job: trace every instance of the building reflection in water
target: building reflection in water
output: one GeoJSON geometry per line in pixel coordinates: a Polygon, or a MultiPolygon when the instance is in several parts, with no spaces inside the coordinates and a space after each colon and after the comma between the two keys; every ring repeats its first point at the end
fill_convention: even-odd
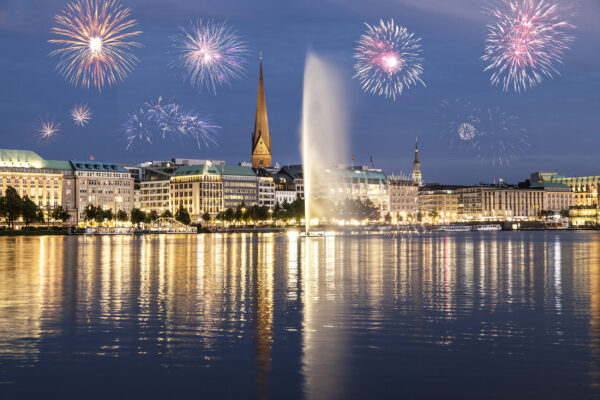
{"type": "Polygon", "coordinates": [[[382,356],[425,345],[439,350],[459,351],[474,341],[491,352],[526,358],[532,344],[564,346],[592,362],[587,370],[590,383],[600,389],[600,241],[596,236],[576,233],[486,233],[475,235],[337,237],[315,238],[267,234],[93,237],[0,237],[0,359],[33,366],[59,352],[68,356],[105,358],[148,357],[165,368],[230,366],[250,369],[257,398],[268,398],[273,386],[274,360],[296,358],[303,391],[307,398],[341,398],[351,396],[357,369],[375,367],[382,356]],[[276,350],[279,331],[298,336],[299,350],[276,350]],[[244,343],[252,343],[250,355],[244,343]],[[530,320],[531,314],[544,317],[530,320]]]}

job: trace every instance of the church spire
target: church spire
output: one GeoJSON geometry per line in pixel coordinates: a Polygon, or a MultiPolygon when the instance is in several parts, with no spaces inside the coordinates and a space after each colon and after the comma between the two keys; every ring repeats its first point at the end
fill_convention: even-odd
{"type": "Polygon", "coordinates": [[[260,65],[258,89],[255,121],[255,125],[252,140],[252,165],[255,167],[266,167],[271,165],[271,139],[268,124],[267,110],[263,79],[262,58],[262,51],[260,54],[260,65]]]}
{"type": "Polygon", "coordinates": [[[416,138],[415,155],[414,161],[413,164],[413,171],[412,175],[413,181],[419,185],[420,187],[422,184],[422,179],[421,168],[420,170],[421,165],[419,159],[418,138],[416,138]]]}

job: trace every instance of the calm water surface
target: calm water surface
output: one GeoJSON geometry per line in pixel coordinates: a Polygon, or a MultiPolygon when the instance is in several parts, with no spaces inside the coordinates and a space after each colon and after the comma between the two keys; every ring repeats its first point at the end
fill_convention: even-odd
{"type": "Polygon", "coordinates": [[[39,398],[171,398],[296,399],[436,398],[483,399],[598,399],[600,395],[600,233],[489,232],[423,236],[311,238],[307,240],[285,235],[219,235],[120,237],[0,237],[0,399],[39,398]]]}

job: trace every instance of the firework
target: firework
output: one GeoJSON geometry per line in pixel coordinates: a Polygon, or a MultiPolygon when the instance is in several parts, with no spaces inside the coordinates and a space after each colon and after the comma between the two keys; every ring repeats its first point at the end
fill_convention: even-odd
{"type": "Polygon", "coordinates": [[[444,100],[435,116],[445,125],[441,136],[449,139],[451,147],[457,147],[461,150],[474,154],[482,163],[490,163],[494,166],[507,166],[529,145],[526,131],[519,126],[518,117],[507,113],[496,107],[484,107],[474,106],[471,102],[460,99],[450,102],[444,100]]]}
{"type": "Polygon", "coordinates": [[[248,52],[246,45],[238,35],[236,31],[225,23],[216,23],[212,21],[204,21],[200,20],[192,24],[189,31],[182,27],[179,33],[171,37],[175,51],[178,57],[172,65],[179,66],[183,72],[184,79],[199,89],[206,88],[216,94],[217,87],[230,84],[231,79],[239,79],[245,76],[244,66],[248,52]]]}
{"type": "Polygon", "coordinates": [[[477,131],[473,124],[469,123],[461,123],[458,127],[457,132],[460,139],[464,141],[470,141],[474,139],[477,134],[477,131]]]}
{"type": "Polygon", "coordinates": [[[380,20],[378,25],[371,26],[365,23],[367,30],[360,38],[354,57],[357,61],[354,67],[356,72],[355,77],[359,79],[363,89],[368,93],[380,95],[393,99],[402,94],[403,90],[420,83],[426,86],[421,77],[423,71],[421,53],[421,39],[408,32],[406,28],[396,25],[393,19],[386,21],[380,20]]]}
{"type": "Polygon", "coordinates": [[[177,140],[192,139],[198,147],[216,144],[216,132],[219,127],[211,122],[209,118],[193,111],[186,110],[180,105],[173,102],[164,102],[160,96],[156,102],[152,101],[146,103],[136,112],[129,115],[122,127],[128,144],[127,150],[135,143],[146,144],[152,144],[155,138],[177,140]]]}
{"type": "Polygon", "coordinates": [[[71,111],[71,116],[76,126],[84,127],[90,120],[92,115],[91,111],[87,105],[82,103],[74,107],[71,111]]]}
{"type": "Polygon", "coordinates": [[[496,87],[501,81],[504,90],[511,88],[518,92],[537,85],[541,83],[544,77],[552,78],[554,74],[559,74],[556,65],[562,63],[563,54],[569,49],[569,45],[573,38],[566,33],[573,27],[565,18],[566,10],[553,1],[537,0],[500,0],[498,6],[490,8],[488,12],[494,19],[493,23],[489,23],[484,55],[482,59],[488,63],[484,71],[493,71],[489,81],[496,87]]]}
{"type": "Polygon", "coordinates": [[[100,91],[105,84],[112,85],[118,80],[123,80],[136,64],[138,60],[131,52],[134,47],[141,47],[139,43],[131,40],[142,32],[133,30],[137,22],[130,18],[130,9],[124,7],[116,0],[74,0],[59,14],[55,16],[56,25],[51,30],[57,37],[48,41],[61,47],[49,53],[52,57],[57,55],[60,59],[57,68],[64,77],[74,85],[89,88],[91,84],[100,91]]]}
{"type": "Polygon", "coordinates": [[[39,126],[37,130],[38,133],[41,139],[49,139],[53,137],[60,131],[61,123],[55,123],[54,119],[48,117],[40,118],[39,126]]]}
{"type": "Polygon", "coordinates": [[[527,135],[524,129],[519,127],[517,116],[508,114],[497,107],[494,108],[476,109],[477,117],[474,124],[479,133],[473,140],[473,148],[477,153],[477,158],[483,163],[490,163],[494,166],[509,166],[511,161],[515,159],[529,144],[527,140],[527,135]]]}

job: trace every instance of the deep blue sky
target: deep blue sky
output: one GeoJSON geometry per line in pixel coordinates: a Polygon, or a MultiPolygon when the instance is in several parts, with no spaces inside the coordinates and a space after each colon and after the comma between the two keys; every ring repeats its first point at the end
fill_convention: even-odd
{"type": "Polygon", "coordinates": [[[0,0],[0,120],[1,148],[32,149],[48,159],[84,159],[90,156],[109,161],[129,162],[180,157],[223,159],[231,163],[250,160],[250,137],[254,120],[259,50],[264,53],[264,72],[274,160],[282,164],[299,162],[299,133],[304,59],[308,48],[329,58],[342,72],[350,104],[350,147],[358,162],[367,163],[372,154],[376,166],[388,172],[410,172],[415,136],[419,136],[424,178],[428,182],[473,183],[501,178],[515,182],[540,169],[556,169],[568,175],[600,175],[598,160],[600,113],[600,1],[582,0],[576,6],[577,15],[573,19],[576,39],[560,70],[562,75],[522,94],[507,93],[490,85],[481,60],[486,19],[481,10],[482,0],[296,0],[221,0],[217,1],[161,0],[125,0],[144,33],[138,40],[145,46],[136,53],[141,62],[126,80],[101,92],[73,87],[55,71],[56,59],[46,56],[54,48],[47,43],[53,15],[62,9],[65,2],[58,0],[0,0]],[[170,35],[196,18],[212,18],[233,23],[252,50],[246,78],[220,90],[217,95],[192,89],[169,65],[170,35]],[[401,96],[396,102],[362,92],[357,81],[352,79],[353,49],[365,22],[373,23],[390,16],[422,38],[426,87],[415,87],[401,96]],[[497,106],[520,117],[520,123],[527,131],[531,147],[508,167],[500,168],[478,161],[472,154],[452,149],[439,137],[443,128],[433,117],[442,99],[451,100],[464,97],[483,107],[497,106]],[[129,152],[119,130],[127,114],[143,103],[161,95],[209,114],[222,127],[218,146],[199,149],[171,141],[129,152]],[[40,142],[35,136],[34,125],[38,117],[48,113],[62,123],[62,131],[54,141],[40,142]],[[94,111],[93,121],[84,129],[76,128],[69,118],[69,108],[81,101],[87,102],[94,111]]]}

